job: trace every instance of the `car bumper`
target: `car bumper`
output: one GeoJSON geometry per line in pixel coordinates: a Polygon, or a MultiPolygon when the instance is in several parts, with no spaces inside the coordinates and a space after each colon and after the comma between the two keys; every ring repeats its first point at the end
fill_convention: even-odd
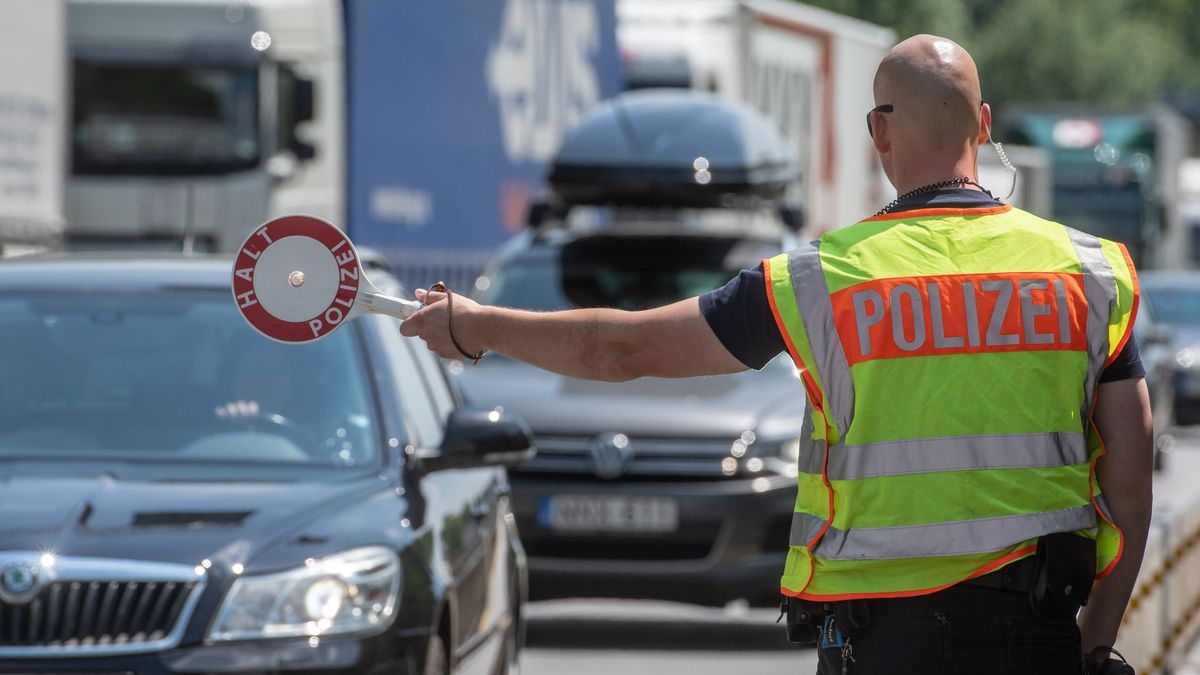
{"type": "Polygon", "coordinates": [[[306,673],[310,675],[345,675],[385,673],[415,674],[422,673],[427,635],[406,635],[385,634],[361,639],[339,638],[256,641],[177,648],[160,652],[129,655],[7,659],[0,656],[0,672],[11,673],[114,675],[164,675],[178,673],[204,673],[257,674],[265,672],[280,673],[306,673]]]}
{"type": "Polygon", "coordinates": [[[746,480],[668,482],[607,482],[513,477],[513,503],[522,541],[529,556],[530,598],[536,600],[570,597],[660,599],[716,606],[743,598],[757,605],[775,605],[779,597],[779,582],[785,560],[796,491],[795,478],[775,476],[746,480]],[[669,497],[678,503],[679,528],[675,531],[657,534],[554,531],[539,515],[539,507],[546,498],[565,494],[669,497]]]}

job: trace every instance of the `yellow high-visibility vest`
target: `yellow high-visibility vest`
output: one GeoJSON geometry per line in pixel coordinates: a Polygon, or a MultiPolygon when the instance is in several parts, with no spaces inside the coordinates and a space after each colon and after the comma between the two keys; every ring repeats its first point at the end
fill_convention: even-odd
{"type": "Polygon", "coordinates": [[[1108,514],[1094,470],[1104,448],[1091,420],[1100,374],[1129,340],[1138,302],[1136,271],[1124,247],[1005,206],[970,209],[926,209],[874,217],[764,262],[770,305],[811,402],[802,437],[796,505],[782,589],[785,594],[815,600],[911,596],[933,592],[1035,553],[1039,535],[1072,531],[1096,540],[1098,576],[1108,573],[1121,555],[1121,535],[1108,514]]]}

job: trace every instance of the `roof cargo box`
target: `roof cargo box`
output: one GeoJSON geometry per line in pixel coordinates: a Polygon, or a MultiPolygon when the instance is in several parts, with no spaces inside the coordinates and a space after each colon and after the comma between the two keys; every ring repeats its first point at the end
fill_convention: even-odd
{"type": "Polygon", "coordinates": [[[731,194],[772,199],[781,197],[796,172],[787,144],[773,124],[752,108],[701,92],[675,89],[647,89],[625,93],[596,106],[566,136],[547,177],[558,198],[569,204],[632,204],[716,206],[728,203],[731,194]]]}

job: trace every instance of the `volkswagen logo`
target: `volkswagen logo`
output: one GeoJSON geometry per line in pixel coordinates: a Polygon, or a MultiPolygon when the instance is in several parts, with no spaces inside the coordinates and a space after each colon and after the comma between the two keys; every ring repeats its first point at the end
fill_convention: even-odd
{"type": "Polygon", "coordinates": [[[35,596],[38,589],[38,569],[28,564],[21,562],[15,562],[7,565],[0,569],[0,598],[11,603],[20,603],[27,602],[35,596]]]}
{"type": "Polygon", "coordinates": [[[596,437],[590,445],[588,458],[589,466],[595,475],[603,479],[613,479],[622,475],[626,472],[634,454],[634,449],[627,436],[620,433],[607,433],[596,437]]]}

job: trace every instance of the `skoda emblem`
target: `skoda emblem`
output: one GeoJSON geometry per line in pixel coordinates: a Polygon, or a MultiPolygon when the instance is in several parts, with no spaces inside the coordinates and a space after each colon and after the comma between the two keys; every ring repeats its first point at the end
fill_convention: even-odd
{"type": "Polygon", "coordinates": [[[589,466],[595,475],[604,479],[614,479],[625,473],[633,457],[634,451],[629,439],[626,435],[619,433],[607,433],[596,437],[589,446],[589,466]]]}
{"type": "Polygon", "coordinates": [[[29,601],[36,594],[37,586],[37,568],[22,562],[15,562],[0,569],[0,598],[12,603],[29,601]]]}

